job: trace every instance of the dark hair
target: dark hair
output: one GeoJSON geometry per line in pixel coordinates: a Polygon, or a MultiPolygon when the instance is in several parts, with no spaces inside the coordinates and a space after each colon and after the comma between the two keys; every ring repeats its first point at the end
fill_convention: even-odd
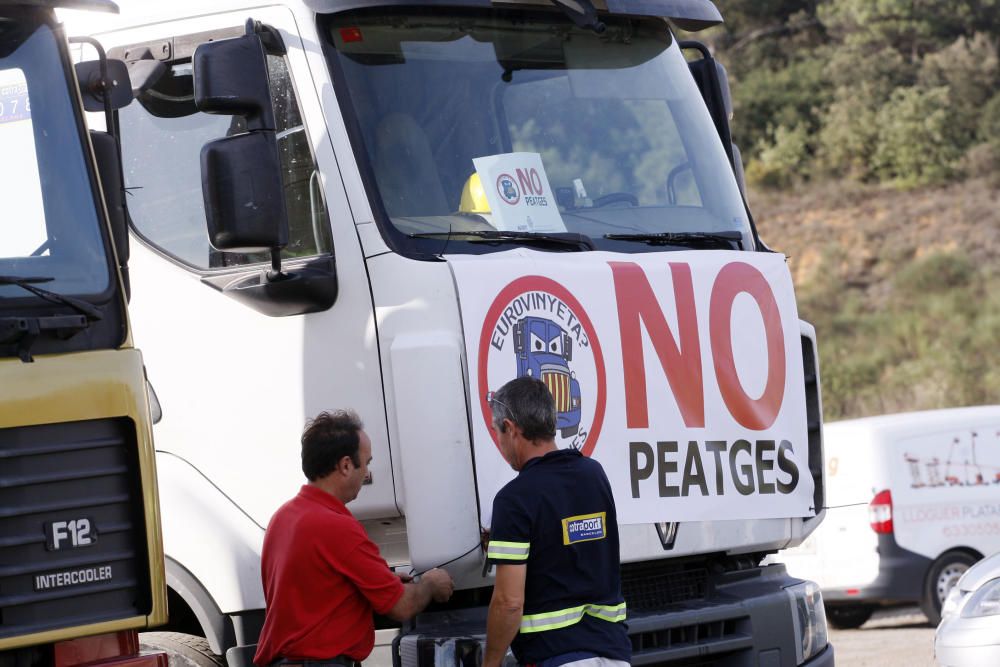
{"type": "Polygon", "coordinates": [[[556,432],[557,413],[554,398],[544,382],[527,376],[523,376],[510,381],[501,387],[492,397],[491,404],[494,426],[500,431],[504,419],[509,419],[520,427],[526,439],[532,440],[541,439],[554,439],[556,432]]]}
{"type": "Polygon", "coordinates": [[[301,438],[302,469],[308,480],[312,482],[333,472],[344,456],[349,456],[356,467],[361,465],[359,454],[360,435],[363,425],[358,415],[352,410],[338,410],[334,412],[322,412],[307,423],[301,438]]]}

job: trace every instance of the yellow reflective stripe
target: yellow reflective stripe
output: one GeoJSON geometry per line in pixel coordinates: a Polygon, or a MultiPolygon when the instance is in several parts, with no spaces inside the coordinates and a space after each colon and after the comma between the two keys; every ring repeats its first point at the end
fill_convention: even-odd
{"type": "Polygon", "coordinates": [[[522,616],[520,632],[525,634],[558,629],[570,626],[579,622],[585,614],[610,622],[620,622],[625,620],[627,615],[626,602],[615,605],[603,605],[589,604],[557,611],[526,615],[522,616]]]}
{"type": "Polygon", "coordinates": [[[487,557],[491,559],[520,561],[527,560],[529,553],[530,543],[509,542],[501,541],[491,541],[488,546],[487,551],[487,557]]]}
{"type": "Polygon", "coordinates": [[[587,611],[588,614],[610,622],[619,622],[625,620],[627,615],[626,602],[618,605],[590,605],[587,611]]]}
{"type": "Polygon", "coordinates": [[[520,633],[531,633],[557,629],[570,626],[580,621],[584,615],[587,605],[556,611],[527,615],[523,615],[520,627],[520,633]]]}

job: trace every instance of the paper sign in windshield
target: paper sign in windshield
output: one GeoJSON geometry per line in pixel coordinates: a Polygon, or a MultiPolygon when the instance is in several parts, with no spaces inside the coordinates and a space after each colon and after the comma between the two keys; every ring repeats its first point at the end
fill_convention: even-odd
{"type": "Polygon", "coordinates": [[[475,158],[473,162],[483,186],[492,214],[492,223],[498,230],[524,232],[565,232],[566,228],[558,209],[555,198],[538,153],[520,152],[475,158]]]}

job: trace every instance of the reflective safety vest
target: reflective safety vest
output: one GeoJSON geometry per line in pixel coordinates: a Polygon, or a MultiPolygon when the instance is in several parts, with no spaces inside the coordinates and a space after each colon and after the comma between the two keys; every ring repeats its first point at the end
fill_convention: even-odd
{"type": "Polygon", "coordinates": [[[494,502],[490,541],[487,547],[487,559],[496,566],[525,566],[524,612],[512,648],[519,663],[535,663],[566,653],[583,652],[617,660],[631,660],[631,644],[624,624],[628,610],[621,594],[618,531],[614,501],[608,481],[599,463],[584,457],[578,450],[555,450],[525,463],[518,476],[499,491],[494,502]]]}
{"type": "Polygon", "coordinates": [[[600,605],[588,604],[562,610],[528,615],[523,615],[520,627],[520,633],[532,633],[558,629],[570,626],[582,620],[585,614],[610,622],[623,622],[626,618],[626,602],[615,605],[600,605]]]}

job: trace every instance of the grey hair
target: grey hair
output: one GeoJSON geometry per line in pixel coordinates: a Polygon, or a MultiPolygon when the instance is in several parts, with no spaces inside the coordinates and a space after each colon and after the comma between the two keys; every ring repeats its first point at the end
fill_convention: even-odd
{"type": "Polygon", "coordinates": [[[545,383],[537,379],[525,376],[508,382],[495,392],[490,402],[494,427],[499,431],[504,419],[509,419],[521,429],[527,440],[545,439],[554,439],[556,432],[557,413],[554,398],[545,383]]]}

